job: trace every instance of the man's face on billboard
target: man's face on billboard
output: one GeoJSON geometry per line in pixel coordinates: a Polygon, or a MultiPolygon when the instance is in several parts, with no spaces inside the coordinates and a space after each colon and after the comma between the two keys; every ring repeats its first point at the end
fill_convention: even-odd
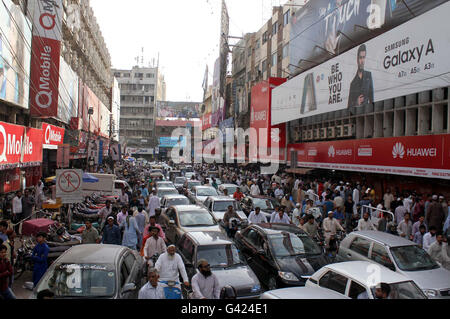
{"type": "Polygon", "coordinates": [[[363,71],[364,69],[366,57],[366,53],[365,51],[361,51],[360,53],[359,51],[358,58],[358,69],[359,71],[363,71]]]}

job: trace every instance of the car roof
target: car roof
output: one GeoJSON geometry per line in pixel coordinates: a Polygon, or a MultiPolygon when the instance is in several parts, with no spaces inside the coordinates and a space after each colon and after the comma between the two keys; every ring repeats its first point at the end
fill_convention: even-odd
{"type": "Polygon", "coordinates": [[[231,184],[227,183],[228,184],[221,184],[220,187],[239,187],[239,186],[235,184],[231,184]]]}
{"type": "Polygon", "coordinates": [[[162,198],[169,199],[178,199],[180,198],[187,199],[187,197],[183,195],[171,194],[170,195],[166,195],[162,198]]]}
{"type": "Polygon", "coordinates": [[[235,199],[231,198],[228,196],[209,196],[207,199],[215,201],[235,201],[235,199]]]}
{"type": "Polygon", "coordinates": [[[181,212],[186,211],[196,211],[194,210],[208,211],[205,208],[198,205],[180,205],[176,206],[173,207],[176,207],[177,211],[181,212]]]}
{"type": "Polygon", "coordinates": [[[292,233],[292,231],[285,230],[281,230],[270,228],[263,227],[262,225],[258,224],[253,224],[248,227],[250,227],[254,228],[267,235],[273,235],[280,234],[284,232],[288,232],[292,233]]]}
{"type": "Polygon", "coordinates": [[[265,294],[273,296],[279,299],[350,299],[349,297],[332,290],[324,288],[318,287],[293,287],[289,288],[285,288],[268,291],[263,294],[265,294]]]}
{"type": "Polygon", "coordinates": [[[306,234],[303,230],[298,227],[294,225],[281,223],[268,223],[264,224],[259,224],[260,227],[264,229],[280,231],[287,232],[297,233],[306,234]]]}
{"type": "Polygon", "coordinates": [[[171,187],[162,187],[157,189],[159,190],[157,191],[164,190],[162,191],[167,190],[172,190],[170,191],[177,190],[175,188],[171,187]]]}
{"type": "Polygon", "coordinates": [[[383,232],[377,231],[359,231],[349,234],[354,236],[359,235],[357,236],[365,237],[374,241],[377,241],[382,243],[390,247],[397,247],[406,246],[417,245],[417,244],[404,238],[383,232]]]}
{"type": "Polygon", "coordinates": [[[198,185],[200,186],[195,186],[194,189],[216,189],[212,186],[210,186],[202,185],[202,186],[198,185]]]}
{"type": "Polygon", "coordinates": [[[186,181],[189,182],[191,182],[202,183],[198,180],[187,179],[186,181]]]}
{"type": "Polygon", "coordinates": [[[167,183],[171,183],[172,185],[172,182],[170,181],[157,181],[156,184],[167,183]]]}
{"type": "Polygon", "coordinates": [[[58,262],[64,263],[85,264],[115,264],[120,256],[128,249],[124,246],[112,245],[107,245],[88,244],[84,245],[78,245],[74,246],[67,251],[59,258],[58,262]]]}
{"type": "Polygon", "coordinates": [[[254,195],[250,196],[247,196],[247,198],[248,198],[252,199],[250,198],[265,199],[271,199],[276,200],[276,198],[268,196],[260,195],[254,195]]]}
{"type": "Polygon", "coordinates": [[[187,236],[193,240],[198,246],[221,245],[225,245],[232,244],[234,243],[225,236],[222,232],[208,231],[203,231],[205,232],[198,231],[200,232],[190,232],[186,233],[186,237],[187,236]]]}
{"type": "Polygon", "coordinates": [[[375,263],[366,261],[350,261],[348,262],[344,262],[332,264],[329,264],[323,267],[336,271],[349,278],[351,278],[363,284],[365,284],[368,280],[374,274],[374,270],[379,276],[380,282],[384,282],[388,284],[400,282],[411,281],[406,277],[385,267],[375,263]],[[374,266],[377,267],[375,271],[374,266]]]}

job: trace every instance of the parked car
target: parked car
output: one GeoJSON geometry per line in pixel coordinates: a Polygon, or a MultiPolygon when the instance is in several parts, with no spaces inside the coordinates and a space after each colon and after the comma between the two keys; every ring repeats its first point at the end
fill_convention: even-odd
{"type": "Polygon", "coordinates": [[[269,290],[285,287],[300,286],[304,286],[307,279],[316,271],[330,262],[329,258],[324,254],[323,249],[316,244],[306,233],[301,231],[296,233],[276,229],[278,224],[264,225],[257,225],[253,224],[245,229],[236,233],[235,240],[237,246],[241,251],[256,274],[261,282],[266,285],[269,290]]]}
{"type": "Polygon", "coordinates": [[[157,181],[155,185],[156,187],[156,189],[163,188],[173,188],[175,189],[174,183],[173,183],[169,181],[157,181]]]}
{"type": "Polygon", "coordinates": [[[188,196],[187,196],[191,201],[191,203],[195,204],[202,205],[209,196],[218,196],[218,194],[215,188],[211,186],[194,186],[191,191],[188,191],[188,196]]]}
{"type": "Polygon", "coordinates": [[[50,267],[34,289],[30,299],[36,299],[38,292],[48,289],[54,293],[56,299],[137,299],[139,290],[146,283],[146,277],[144,273],[144,263],[142,258],[138,252],[123,246],[113,245],[99,245],[92,244],[75,246],[63,253],[50,267]]]}
{"type": "Polygon", "coordinates": [[[265,215],[268,221],[270,221],[271,216],[277,206],[281,206],[280,202],[275,198],[270,197],[266,196],[248,196],[243,198],[241,202],[242,207],[244,212],[247,216],[257,207],[261,208],[261,212],[265,215]]]}
{"type": "Polygon", "coordinates": [[[167,208],[171,206],[188,205],[190,204],[190,202],[188,198],[186,196],[182,195],[165,195],[161,200],[161,208],[163,209],[167,208]]]}
{"type": "Polygon", "coordinates": [[[331,290],[319,287],[292,287],[290,288],[285,288],[268,291],[264,292],[259,299],[351,299],[346,296],[331,290]]]}
{"type": "Polygon", "coordinates": [[[327,265],[322,268],[311,276],[306,283],[306,287],[320,287],[332,290],[353,299],[376,299],[375,292],[376,286],[381,283],[387,283],[391,289],[388,299],[428,299],[420,288],[410,279],[385,267],[372,262],[360,261],[354,261],[352,262],[346,262],[327,265]],[[376,270],[374,266],[378,267],[376,270]]]}
{"type": "Polygon", "coordinates": [[[156,196],[161,200],[164,196],[169,195],[179,195],[179,192],[174,188],[162,188],[162,187],[157,189],[157,194],[156,196]]]}
{"type": "Polygon", "coordinates": [[[184,184],[183,187],[183,188],[185,191],[189,191],[193,189],[193,187],[197,186],[201,186],[202,185],[200,181],[196,180],[187,179],[184,184]]]}
{"type": "Polygon", "coordinates": [[[176,177],[174,181],[174,185],[176,189],[180,191],[183,187],[184,183],[186,182],[186,178],[184,177],[176,177]]]}
{"type": "Polygon", "coordinates": [[[224,193],[224,189],[226,189],[229,197],[233,198],[233,196],[239,186],[234,184],[221,184],[218,188],[218,189],[222,196],[224,193]]]}
{"type": "Polygon", "coordinates": [[[337,258],[340,261],[353,261],[358,260],[374,262],[382,265],[413,280],[424,292],[430,298],[450,298],[450,271],[441,267],[430,257],[426,251],[421,248],[415,243],[401,237],[378,231],[362,231],[360,232],[352,232],[341,242],[337,258]]]}
{"type": "Polygon", "coordinates": [[[185,232],[202,231],[208,231],[221,232],[221,230],[218,223],[210,212],[203,207],[196,205],[183,205],[179,206],[171,206],[163,213],[169,218],[169,226],[166,232],[166,238],[175,245],[185,232]]]}
{"type": "Polygon", "coordinates": [[[218,221],[222,220],[229,206],[231,205],[237,213],[242,220],[247,220],[247,216],[244,213],[239,203],[235,199],[231,199],[226,196],[210,196],[205,200],[204,205],[214,216],[218,221]]]}
{"type": "Polygon", "coordinates": [[[211,269],[218,279],[220,287],[229,285],[235,288],[238,299],[247,298],[259,298],[261,291],[261,287],[258,279],[252,270],[246,263],[234,244],[227,237],[221,233],[213,232],[186,232],[176,244],[186,266],[187,273],[190,280],[198,271],[197,264],[200,259],[205,259],[210,264],[211,269]]]}

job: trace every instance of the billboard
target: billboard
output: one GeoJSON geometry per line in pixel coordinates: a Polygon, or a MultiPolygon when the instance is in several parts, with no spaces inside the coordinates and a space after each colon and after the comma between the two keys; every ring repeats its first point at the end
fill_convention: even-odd
{"type": "Polygon", "coordinates": [[[291,21],[290,46],[290,73],[308,69],[329,59],[334,55],[338,55],[350,49],[360,43],[364,42],[405,22],[447,1],[447,0],[367,0],[315,0],[309,2],[296,12],[291,21]]]}
{"type": "Polygon", "coordinates": [[[222,0],[221,11],[221,18],[220,41],[220,48],[219,69],[219,73],[220,77],[219,84],[219,88],[220,96],[224,97],[225,95],[226,80],[228,65],[228,56],[230,51],[228,43],[229,31],[229,24],[230,20],[225,0],[222,0]]]}
{"type": "Polygon", "coordinates": [[[65,129],[45,123],[42,124],[42,129],[44,136],[44,148],[51,149],[57,149],[59,145],[63,145],[65,132],[65,129]]]}
{"type": "Polygon", "coordinates": [[[190,118],[200,118],[202,104],[199,102],[177,102],[161,101],[157,101],[157,115],[158,119],[175,118],[185,119],[190,118]]]}
{"type": "Polygon", "coordinates": [[[113,119],[112,126],[112,132],[113,130],[112,140],[119,142],[120,124],[120,91],[119,84],[116,78],[113,79],[112,98],[112,121],[113,119]]]}
{"type": "Polygon", "coordinates": [[[186,139],[184,136],[180,136],[180,138],[176,137],[160,137],[159,140],[159,147],[162,148],[171,148],[175,147],[179,144],[180,147],[186,147],[186,139]]]}
{"type": "Polygon", "coordinates": [[[77,117],[78,113],[78,92],[79,80],[77,75],[65,61],[62,56],[60,58],[60,67],[59,90],[58,111],[58,118],[63,122],[67,124],[70,122],[71,118],[77,117]]]}
{"type": "Polygon", "coordinates": [[[297,76],[273,91],[272,120],[273,125],[319,114],[355,107],[359,107],[371,103],[441,87],[448,86],[450,79],[450,60],[448,59],[450,38],[450,32],[443,32],[441,23],[447,19],[450,14],[450,3],[448,2],[398,27],[308,71],[297,76]]]}
{"type": "Polygon", "coordinates": [[[292,150],[297,151],[298,167],[320,168],[325,169],[402,175],[446,179],[450,180],[450,153],[448,149],[450,142],[450,134],[442,135],[382,138],[361,140],[339,141],[311,143],[288,145],[288,161],[290,161],[290,154],[292,150]]]}
{"type": "Polygon", "coordinates": [[[29,85],[30,63],[31,56],[29,48],[31,44],[32,35],[29,26],[31,24],[23,14],[19,6],[15,5],[11,0],[5,0],[0,7],[0,28],[3,32],[0,32],[0,99],[17,105],[24,108],[28,108],[29,104],[29,85]]]}
{"type": "Polygon", "coordinates": [[[30,77],[31,81],[30,86],[30,112],[32,116],[43,116],[58,117],[59,76],[60,57],[62,30],[62,23],[63,7],[62,0],[56,0],[52,1],[44,0],[38,0],[33,2],[33,31],[31,68],[30,77]]]}

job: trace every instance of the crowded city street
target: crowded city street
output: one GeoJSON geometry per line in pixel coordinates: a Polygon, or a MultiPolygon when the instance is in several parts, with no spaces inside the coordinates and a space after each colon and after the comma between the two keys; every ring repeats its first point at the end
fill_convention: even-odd
{"type": "MultiPolygon", "coordinates": [[[[166,317],[195,318],[253,314],[269,319],[279,315],[273,300],[346,299],[350,300],[397,299],[450,299],[450,58],[450,0],[194,0],[190,1],[96,0],[0,0],[0,301],[13,303],[29,299],[88,300],[170,300],[166,317]]],[[[328,308],[342,314],[341,304],[328,308]]]]}

